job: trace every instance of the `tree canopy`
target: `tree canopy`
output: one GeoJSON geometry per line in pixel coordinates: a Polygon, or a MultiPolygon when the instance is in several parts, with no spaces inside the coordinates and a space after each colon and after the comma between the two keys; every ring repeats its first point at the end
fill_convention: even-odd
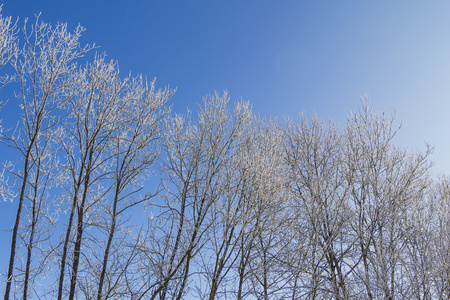
{"type": "Polygon", "coordinates": [[[8,269],[1,277],[5,299],[167,299],[433,299],[447,299],[450,294],[450,223],[449,178],[432,176],[431,147],[414,153],[395,144],[395,136],[399,129],[394,116],[371,107],[367,99],[363,100],[359,112],[349,113],[345,125],[300,113],[296,119],[272,120],[258,116],[247,101],[231,103],[226,92],[205,96],[196,113],[174,114],[167,103],[174,91],[168,88],[160,88],[140,75],[121,75],[117,62],[93,51],[94,46],[82,44],[82,26],[70,31],[65,24],[50,25],[37,18],[34,23],[20,26],[9,17],[0,16],[0,77],[2,98],[12,98],[1,106],[3,115],[11,104],[20,107],[16,128],[0,127],[2,151],[14,151],[21,160],[12,162],[2,158],[3,168],[0,173],[0,192],[4,208],[16,216],[12,225],[8,269]]]}

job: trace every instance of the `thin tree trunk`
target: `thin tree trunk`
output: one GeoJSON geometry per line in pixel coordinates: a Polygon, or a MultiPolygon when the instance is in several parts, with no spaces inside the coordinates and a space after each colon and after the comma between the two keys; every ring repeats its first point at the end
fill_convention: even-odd
{"type": "Polygon", "coordinates": [[[191,254],[192,249],[190,249],[187,256],[186,261],[185,269],[181,286],[178,293],[177,300],[181,300],[185,287],[189,273],[190,265],[190,261],[192,257],[192,252],[191,254]]]}
{"type": "Polygon", "coordinates": [[[120,184],[121,183],[117,183],[112,214],[113,214],[112,221],[108,238],[107,245],[105,249],[103,260],[102,271],[101,271],[99,283],[97,296],[97,300],[101,300],[103,286],[106,273],[107,266],[110,248],[111,246],[115,231],[116,223],[117,204],[119,191],[118,191],[120,184]]]}
{"type": "MultiPolygon", "coordinates": [[[[82,200],[78,208],[77,225],[77,236],[75,242],[74,253],[74,257],[72,265],[72,272],[70,289],[69,296],[69,300],[73,300],[75,296],[75,293],[77,278],[78,269],[80,257],[81,246],[83,231],[83,221],[85,210],[84,208],[87,196],[87,192],[89,185],[90,175],[88,170],[86,176],[84,180],[84,188],[82,200]]],[[[90,161],[92,157],[92,151],[91,153],[90,161]]]]}
{"type": "Polygon", "coordinates": [[[75,188],[73,197],[71,210],[67,227],[62,255],[61,262],[60,274],[58,288],[58,300],[62,300],[63,288],[64,277],[66,261],[68,253],[69,243],[72,226],[74,216],[77,203],[78,203],[78,193],[82,176],[82,172],[83,168],[80,168],[80,172],[78,178],[78,182],[75,188]]]}
{"type": "Polygon", "coordinates": [[[35,229],[37,221],[38,216],[36,214],[36,207],[37,193],[39,181],[40,171],[40,158],[38,158],[37,172],[35,182],[34,192],[32,204],[32,217],[31,230],[27,248],[27,258],[25,275],[24,282],[23,300],[27,300],[28,287],[29,279],[31,264],[31,257],[34,239],[35,229]]]}
{"type": "Polygon", "coordinates": [[[31,254],[32,252],[34,235],[36,222],[36,218],[35,213],[36,215],[35,208],[36,208],[35,199],[34,199],[32,207],[32,218],[31,231],[28,243],[27,250],[27,255],[26,266],[24,282],[23,299],[24,300],[28,299],[27,298],[29,277],[31,264],[31,254]]]}
{"type": "MultiPolygon", "coordinates": [[[[30,146],[26,154],[25,160],[24,171],[21,189],[20,191],[19,202],[18,208],[14,225],[13,230],[11,245],[9,265],[6,285],[4,297],[4,300],[9,300],[11,286],[13,274],[14,264],[16,251],[16,247],[18,231],[24,199],[26,184],[28,179],[29,171],[28,167],[29,165],[29,160],[31,148],[30,146]]],[[[33,144],[35,139],[33,139],[32,142],[33,144]]]]}

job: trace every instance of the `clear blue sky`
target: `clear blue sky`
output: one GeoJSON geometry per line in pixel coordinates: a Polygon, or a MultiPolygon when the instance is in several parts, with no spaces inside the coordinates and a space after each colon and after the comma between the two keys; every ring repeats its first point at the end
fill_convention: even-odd
{"type": "MultiPolygon", "coordinates": [[[[329,1],[199,0],[183,1],[49,0],[4,0],[2,15],[18,17],[20,25],[27,16],[32,20],[34,15],[42,11],[42,20],[52,23],[67,22],[72,29],[79,23],[87,29],[82,41],[99,45],[99,52],[105,51],[111,59],[118,60],[124,76],[129,72],[146,74],[150,80],[157,76],[157,87],[169,85],[178,90],[172,100],[176,112],[184,112],[188,106],[192,111],[206,94],[227,89],[233,102],[241,99],[250,100],[256,113],[270,117],[295,116],[298,111],[315,112],[321,117],[343,122],[349,110],[357,110],[360,106],[360,98],[365,92],[369,95],[373,106],[386,108],[390,112],[396,111],[403,125],[398,138],[399,143],[410,148],[423,150],[425,141],[436,146],[433,158],[436,163],[435,169],[438,173],[450,171],[450,138],[450,1],[345,1],[329,1]]],[[[2,203],[1,208],[1,230],[12,226],[17,203],[2,203]]],[[[10,233],[1,231],[0,242],[8,247],[0,245],[0,254],[6,258],[9,253],[10,233]]],[[[0,261],[0,274],[6,271],[7,259],[0,261]]],[[[1,112],[0,118],[8,118],[8,108],[1,112]]],[[[8,105],[14,105],[11,98],[8,105]]]]}
{"type": "Polygon", "coordinates": [[[170,85],[178,90],[172,100],[176,111],[183,113],[188,106],[192,111],[206,94],[228,89],[232,102],[241,99],[250,100],[256,112],[266,116],[294,116],[298,111],[317,112],[319,116],[343,122],[348,111],[359,109],[361,95],[367,92],[374,107],[385,107],[389,112],[397,111],[398,118],[404,122],[398,139],[399,143],[411,148],[424,149],[424,141],[436,146],[434,157],[437,172],[449,171],[450,165],[447,156],[450,152],[449,131],[450,125],[450,1],[224,1],[209,0],[175,1],[138,1],[92,0],[88,1],[46,0],[35,1],[9,0],[3,2],[3,14],[21,18],[19,22],[42,11],[42,20],[52,23],[67,22],[72,29],[79,23],[87,29],[82,42],[99,44],[99,52],[105,51],[110,59],[117,59],[124,75],[129,72],[146,74],[149,79],[156,77],[158,86],[170,85]]]}

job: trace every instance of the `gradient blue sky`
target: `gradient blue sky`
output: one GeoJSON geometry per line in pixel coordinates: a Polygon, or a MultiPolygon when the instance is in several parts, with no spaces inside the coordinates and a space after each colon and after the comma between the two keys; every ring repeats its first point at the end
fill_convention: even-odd
{"type": "MultiPolygon", "coordinates": [[[[185,1],[49,0],[4,0],[2,15],[18,17],[20,25],[27,16],[33,20],[35,14],[42,12],[42,20],[52,23],[67,22],[72,29],[79,23],[87,29],[82,42],[99,44],[98,52],[106,52],[109,58],[118,60],[124,76],[129,72],[146,74],[150,80],[157,76],[157,86],[162,87],[169,85],[178,90],[171,100],[176,112],[184,112],[188,106],[193,111],[204,95],[228,89],[232,102],[241,99],[250,100],[256,113],[269,117],[295,116],[298,111],[315,112],[322,118],[330,118],[343,123],[348,111],[359,109],[361,96],[368,94],[374,107],[385,107],[390,112],[397,111],[398,119],[403,121],[403,127],[398,136],[398,143],[413,149],[425,150],[425,141],[437,147],[433,156],[436,173],[448,173],[450,146],[450,1],[345,1],[290,1],[286,0],[272,1],[193,0],[185,1]]],[[[17,203],[2,203],[0,215],[1,230],[12,227],[17,203]]],[[[10,232],[1,231],[0,255],[6,258],[9,254],[10,232]]],[[[11,99],[0,115],[4,120],[11,117],[12,105],[17,105],[11,99]]],[[[6,270],[7,259],[0,261],[0,274],[6,270]]],[[[13,96],[0,93],[0,101],[13,96]]]]}
{"type": "Polygon", "coordinates": [[[404,125],[398,136],[399,144],[415,149],[424,149],[424,141],[436,146],[434,156],[436,172],[447,172],[450,167],[449,154],[450,103],[450,1],[224,1],[211,0],[173,1],[124,1],[10,0],[3,2],[3,15],[19,16],[20,22],[42,11],[42,20],[52,23],[67,22],[72,30],[78,23],[87,28],[82,42],[99,44],[98,52],[106,52],[109,58],[117,60],[124,75],[129,72],[146,74],[149,79],[157,78],[157,87],[169,85],[178,90],[172,100],[175,111],[184,112],[188,106],[193,111],[204,96],[215,91],[228,90],[232,101],[242,99],[251,101],[255,112],[272,117],[295,116],[298,111],[315,112],[321,117],[343,122],[349,110],[358,110],[361,96],[368,94],[374,107],[385,107],[390,112],[395,112],[404,125]]]}

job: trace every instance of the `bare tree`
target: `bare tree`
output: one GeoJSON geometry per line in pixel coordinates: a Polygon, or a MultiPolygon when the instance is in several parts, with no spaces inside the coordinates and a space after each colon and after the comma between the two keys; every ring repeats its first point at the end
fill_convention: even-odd
{"type": "Polygon", "coordinates": [[[296,209],[294,228],[299,230],[297,239],[306,238],[309,264],[308,270],[302,271],[311,276],[309,286],[310,298],[323,297],[328,297],[336,299],[345,299],[349,297],[347,278],[348,274],[354,267],[352,262],[349,258],[352,253],[353,243],[348,234],[349,219],[347,197],[348,190],[344,186],[341,145],[342,141],[340,131],[336,125],[331,123],[327,126],[315,116],[309,120],[301,115],[296,123],[287,125],[285,134],[286,138],[285,144],[287,164],[290,170],[292,194],[295,199],[293,205],[296,209]],[[306,230],[307,234],[302,233],[306,230]]]}
{"type": "Polygon", "coordinates": [[[254,119],[250,127],[245,125],[242,137],[236,141],[236,146],[228,165],[225,178],[227,185],[222,197],[215,203],[211,211],[211,226],[208,231],[209,241],[200,255],[201,264],[199,266],[201,276],[200,280],[204,282],[207,288],[199,289],[199,295],[204,298],[215,299],[222,296],[226,298],[228,294],[234,295],[238,298],[242,298],[244,293],[244,283],[249,280],[251,271],[250,257],[255,256],[254,250],[257,239],[277,226],[276,224],[270,229],[266,228],[272,219],[281,220],[282,216],[274,208],[279,206],[282,196],[284,180],[282,174],[281,135],[277,126],[272,122],[260,119],[254,119]],[[235,280],[237,274],[239,279],[235,280]]]}
{"type": "MultiPolygon", "coordinates": [[[[16,95],[21,102],[20,106],[22,110],[23,117],[16,130],[10,135],[4,134],[3,139],[7,146],[17,150],[22,159],[22,170],[18,172],[10,171],[20,182],[17,213],[12,235],[11,248],[6,287],[4,297],[9,300],[11,285],[13,281],[14,263],[17,250],[16,246],[25,198],[27,189],[30,188],[30,177],[32,173],[34,178],[31,183],[36,185],[39,172],[38,168],[42,165],[39,157],[43,152],[46,145],[45,139],[47,132],[55,128],[61,117],[57,112],[71,95],[74,84],[73,73],[76,67],[76,60],[89,50],[89,46],[80,48],[79,41],[83,29],[79,27],[72,33],[68,33],[66,24],[59,24],[55,28],[37,19],[30,32],[26,23],[22,29],[24,44],[21,50],[12,59],[12,64],[20,84],[20,90],[16,95]]],[[[28,291],[24,290],[24,298],[28,291]]],[[[34,196],[33,201],[38,200],[34,196]]],[[[29,243],[30,248],[33,243],[29,243]]]]}
{"type": "Polygon", "coordinates": [[[242,127],[231,129],[240,132],[236,137],[233,143],[233,149],[226,161],[226,165],[223,169],[221,178],[224,186],[222,194],[218,198],[212,205],[210,213],[210,227],[206,234],[208,238],[202,251],[199,255],[197,266],[201,275],[200,279],[205,281],[207,288],[202,289],[198,287],[198,293],[204,298],[214,299],[219,291],[220,286],[230,272],[237,258],[237,242],[243,234],[247,217],[245,213],[245,196],[242,192],[245,179],[242,175],[242,150],[248,143],[251,133],[250,129],[252,118],[248,102],[239,104],[235,108],[235,119],[243,119],[235,124],[242,127]]]}
{"type": "Polygon", "coordinates": [[[35,167],[29,173],[28,187],[25,196],[26,202],[23,207],[27,213],[24,218],[28,223],[21,226],[20,236],[26,246],[25,270],[20,270],[23,274],[23,299],[30,297],[30,288],[34,288],[36,277],[44,278],[48,274],[47,261],[54,249],[51,239],[56,223],[56,218],[54,210],[55,203],[51,191],[58,183],[57,175],[58,167],[57,147],[55,150],[56,140],[53,138],[54,130],[48,130],[43,132],[38,146],[36,143],[30,158],[30,160],[35,167]],[[37,251],[37,255],[33,255],[33,251],[37,251]]]}
{"type": "Polygon", "coordinates": [[[360,262],[357,271],[357,277],[362,279],[362,283],[365,288],[365,297],[370,299],[377,298],[393,299],[401,294],[402,288],[402,271],[405,267],[402,262],[409,232],[408,213],[415,204],[422,199],[421,195],[428,184],[427,172],[430,167],[427,157],[431,149],[424,154],[418,153],[409,154],[395,146],[393,139],[398,129],[393,127],[394,117],[388,118],[383,111],[379,112],[374,111],[365,103],[359,113],[349,115],[346,131],[347,147],[346,153],[348,178],[347,183],[351,193],[352,206],[354,211],[353,228],[357,242],[358,253],[355,258],[360,262]]]}
{"type": "MultiPolygon", "coordinates": [[[[126,103],[123,112],[125,118],[123,124],[117,130],[112,138],[110,147],[113,171],[111,178],[113,185],[112,200],[109,205],[104,205],[108,208],[104,213],[111,217],[107,227],[108,235],[106,246],[104,250],[102,266],[98,288],[97,299],[102,299],[103,287],[107,270],[108,262],[114,236],[119,227],[120,217],[129,209],[145,201],[149,201],[155,194],[150,192],[143,196],[136,195],[144,188],[144,182],[148,177],[150,169],[158,155],[157,142],[161,136],[162,128],[161,124],[168,111],[163,106],[171,95],[170,91],[155,90],[154,81],[149,88],[140,78],[136,78],[131,81],[130,86],[126,86],[127,92],[122,101],[126,103]]],[[[112,270],[108,274],[108,286],[105,297],[107,299],[116,286],[112,282],[117,282],[119,278],[114,278],[112,270]]],[[[115,251],[120,251],[119,256],[124,254],[119,243],[115,251]]],[[[122,275],[125,271],[124,267],[118,269],[122,275]]]]}
{"type": "MultiPolygon", "coordinates": [[[[67,183],[67,195],[71,201],[69,217],[63,242],[58,289],[58,298],[62,298],[66,263],[68,256],[73,227],[76,235],[72,255],[70,287],[68,297],[72,300],[75,296],[82,249],[83,235],[87,226],[94,226],[105,228],[108,238],[101,261],[101,268],[97,294],[101,299],[111,245],[116,229],[118,216],[128,208],[144,200],[134,200],[133,196],[142,188],[132,188],[155,159],[155,152],[151,149],[153,140],[158,137],[160,129],[159,124],[164,110],[162,106],[171,94],[167,91],[155,91],[153,83],[148,87],[141,77],[133,78],[129,76],[122,80],[119,75],[119,70],[115,62],[105,62],[104,56],[95,58],[94,62],[80,71],[84,80],[79,84],[78,93],[67,104],[70,114],[64,123],[65,131],[60,141],[65,153],[65,166],[70,179],[67,183]],[[111,216],[110,221],[105,217],[105,213],[111,216]],[[106,224],[99,221],[104,219],[106,224]]],[[[85,257],[90,256],[86,252],[85,257]]]]}
{"type": "Polygon", "coordinates": [[[405,266],[402,280],[407,288],[401,297],[407,297],[413,299],[429,299],[438,298],[433,285],[434,261],[437,257],[434,251],[433,246],[436,236],[436,218],[439,214],[434,201],[439,198],[437,190],[439,189],[437,185],[433,184],[428,187],[422,194],[419,199],[419,195],[410,209],[408,221],[408,230],[406,238],[405,254],[401,263],[405,266]]]}
{"type": "Polygon", "coordinates": [[[432,251],[427,253],[427,257],[432,261],[432,283],[435,293],[432,295],[440,299],[448,299],[450,296],[450,245],[449,241],[450,231],[450,179],[446,176],[438,180],[433,193],[430,198],[432,217],[432,230],[431,235],[433,239],[430,247],[432,251]]]}
{"type": "Polygon", "coordinates": [[[450,205],[449,196],[450,194],[449,177],[443,176],[430,185],[423,195],[422,200],[415,205],[411,211],[410,222],[411,229],[408,233],[406,249],[405,264],[407,267],[405,271],[405,279],[410,291],[410,298],[423,299],[448,299],[450,292],[450,266],[449,227],[449,213],[450,205]]]}
{"type": "Polygon", "coordinates": [[[154,211],[156,223],[155,236],[151,252],[157,254],[147,267],[153,271],[154,281],[141,292],[141,298],[147,293],[151,293],[151,299],[170,297],[181,299],[185,293],[193,267],[196,271],[195,257],[204,246],[208,237],[209,230],[213,221],[211,213],[213,207],[226,192],[227,183],[225,179],[228,165],[236,147],[236,143],[250,117],[247,105],[237,104],[232,118],[227,107],[228,98],[225,92],[223,96],[216,95],[205,100],[198,114],[198,121],[194,123],[188,118],[177,116],[169,120],[167,134],[164,140],[163,149],[164,156],[162,160],[163,181],[165,190],[164,205],[154,205],[154,211]]]}
{"type": "Polygon", "coordinates": [[[234,288],[228,287],[240,300],[249,295],[271,297],[280,289],[281,274],[277,259],[284,240],[284,232],[286,187],[282,148],[282,137],[280,129],[274,121],[262,119],[255,119],[251,132],[242,148],[239,160],[239,172],[242,183],[240,194],[243,199],[240,204],[243,216],[238,228],[242,231],[237,239],[236,264],[233,268],[237,276],[237,280],[232,281],[234,288]]]}

